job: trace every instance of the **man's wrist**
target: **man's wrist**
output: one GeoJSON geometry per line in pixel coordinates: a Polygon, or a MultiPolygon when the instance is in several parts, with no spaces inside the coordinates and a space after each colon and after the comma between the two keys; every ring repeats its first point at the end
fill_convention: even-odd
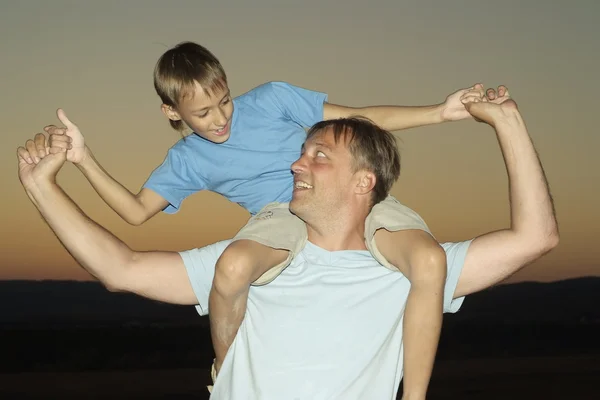
{"type": "Polygon", "coordinates": [[[524,126],[524,122],[522,117],[519,111],[515,109],[515,110],[504,111],[501,115],[494,119],[493,124],[495,128],[511,128],[509,129],[519,128],[524,126]]]}
{"type": "Polygon", "coordinates": [[[40,178],[36,179],[34,177],[31,181],[24,185],[25,190],[30,194],[36,196],[48,191],[57,186],[55,179],[44,178],[40,178]]]}

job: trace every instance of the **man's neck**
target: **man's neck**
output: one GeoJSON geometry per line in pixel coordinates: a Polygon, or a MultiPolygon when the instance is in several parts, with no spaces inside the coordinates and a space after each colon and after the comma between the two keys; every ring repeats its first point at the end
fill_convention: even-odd
{"type": "Polygon", "coordinates": [[[342,215],[346,215],[347,217],[321,219],[319,224],[313,224],[307,223],[308,240],[312,243],[328,251],[353,250],[367,250],[364,237],[366,214],[358,212],[352,213],[339,213],[342,215]],[[322,223],[327,220],[334,222],[326,223],[322,223]]]}

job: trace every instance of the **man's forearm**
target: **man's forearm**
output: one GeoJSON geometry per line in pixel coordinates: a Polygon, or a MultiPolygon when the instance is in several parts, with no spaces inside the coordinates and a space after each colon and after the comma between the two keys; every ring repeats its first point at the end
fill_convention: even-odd
{"type": "Polygon", "coordinates": [[[438,104],[433,106],[376,106],[360,108],[356,109],[358,114],[368,118],[383,129],[390,131],[395,131],[405,129],[440,123],[442,122],[441,110],[438,104]]]}
{"type": "Polygon", "coordinates": [[[533,240],[539,239],[540,235],[553,236],[557,234],[557,226],[553,204],[545,174],[536,151],[520,114],[516,112],[508,117],[506,121],[499,122],[496,126],[497,135],[506,166],[510,184],[511,219],[511,229],[533,240]]]}
{"type": "Polygon", "coordinates": [[[559,237],[553,204],[544,172],[523,120],[516,110],[501,121],[497,121],[495,128],[508,173],[510,198],[510,228],[486,234],[474,239],[467,254],[461,276],[454,294],[455,298],[474,293],[499,283],[554,248],[558,243],[559,237]]]}
{"type": "Polygon", "coordinates": [[[83,212],[66,194],[56,183],[41,183],[32,187],[27,188],[27,193],[40,212],[42,216],[71,255],[92,275],[98,279],[110,289],[115,289],[120,281],[120,276],[123,270],[132,259],[134,252],[125,244],[109,232],[87,217],[83,212]]]}

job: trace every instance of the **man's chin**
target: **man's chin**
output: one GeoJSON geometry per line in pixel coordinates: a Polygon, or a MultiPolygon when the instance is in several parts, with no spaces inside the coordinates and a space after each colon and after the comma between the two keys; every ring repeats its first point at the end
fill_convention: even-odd
{"type": "Polygon", "coordinates": [[[302,208],[298,201],[295,201],[293,198],[292,200],[289,204],[289,209],[291,213],[297,216],[302,219],[302,208]]]}

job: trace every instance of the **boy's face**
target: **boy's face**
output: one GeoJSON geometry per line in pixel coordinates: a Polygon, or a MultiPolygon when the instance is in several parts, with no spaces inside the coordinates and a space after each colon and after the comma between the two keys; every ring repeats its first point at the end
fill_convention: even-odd
{"type": "Polygon", "coordinates": [[[176,109],[163,105],[163,111],[168,118],[172,120],[181,120],[198,135],[214,143],[224,143],[229,139],[230,135],[231,118],[233,113],[233,103],[227,86],[223,89],[218,89],[208,95],[204,91],[200,84],[196,82],[195,89],[193,96],[185,96],[176,109]]]}

